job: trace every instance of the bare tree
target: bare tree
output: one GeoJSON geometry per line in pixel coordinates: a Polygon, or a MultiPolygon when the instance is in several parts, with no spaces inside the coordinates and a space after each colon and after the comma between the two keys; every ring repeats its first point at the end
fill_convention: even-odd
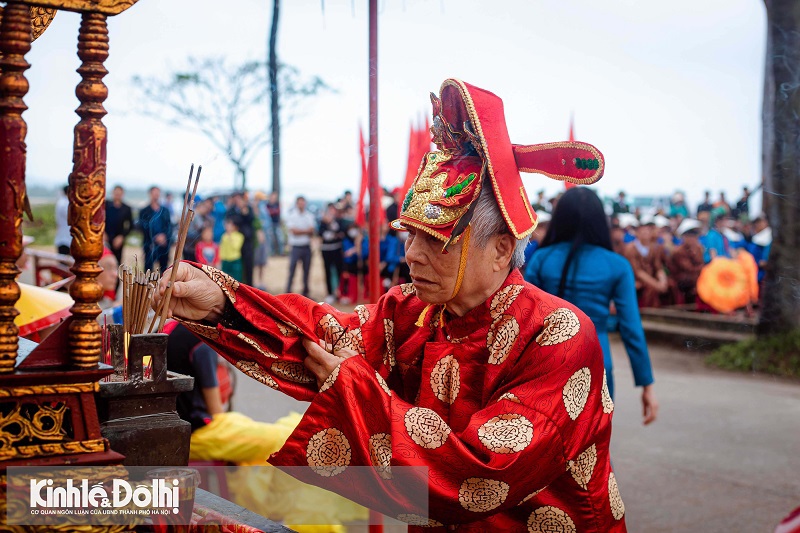
{"type": "MultiPolygon", "coordinates": [[[[270,95],[267,64],[263,61],[250,61],[237,65],[231,65],[223,58],[188,58],[186,67],[162,77],[134,77],[132,81],[142,101],[137,111],[167,124],[200,132],[229,159],[236,170],[234,185],[243,189],[247,186],[247,170],[260,150],[270,143],[271,118],[267,109],[270,95]]],[[[277,78],[282,94],[282,105],[273,117],[280,115],[285,123],[292,120],[300,103],[330,88],[318,77],[303,78],[296,68],[286,65],[278,65],[277,78]]]]}
{"type": "Polygon", "coordinates": [[[800,105],[800,3],[795,0],[765,0],[767,15],[767,43],[763,111],[763,162],[765,210],[773,230],[773,239],[764,286],[759,334],[764,335],[789,331],[800,326],[800,121],[797,116],[800,105]]]}

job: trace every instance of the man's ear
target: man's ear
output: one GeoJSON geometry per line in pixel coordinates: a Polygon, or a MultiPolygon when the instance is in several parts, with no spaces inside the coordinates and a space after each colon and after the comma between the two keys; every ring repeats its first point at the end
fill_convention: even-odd
{"type": "Polygon", "coordinates": [[[494,250],[495,252],[493,260],[493,270],[496,272],[507,270],[512,258],[516,244],[516,239],[510,234],[507,233],[496,236],[494,250]]]}

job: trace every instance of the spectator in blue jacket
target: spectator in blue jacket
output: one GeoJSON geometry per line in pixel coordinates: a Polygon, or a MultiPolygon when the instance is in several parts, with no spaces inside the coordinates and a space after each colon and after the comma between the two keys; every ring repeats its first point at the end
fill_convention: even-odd
{"type": "Polygon", "coordinates": [[[172,227],[171,219],[169,210],[161,204],[160,199],[161,190],[154,186],[149,189],[150,203],[139,211],[139,227],[143,234],[143,244],[145,259],[145,269],[153,269],[154,264],[157,260],[162,273],[168,268],[168,256],[171,243],[172,227]]]}
{"type": "Polygon", "coordinates": [[[545,291],[563,298],[577,306],[589,316],[595,326],[603,351],[609,392],[614,396],[613,366],[607,330],[610,304],[614,302],[619,320],[619,330],[633,370],[635,385],[643,388],[641,397],[644,425],[652,422],[657,418],[658,404],[653,388],[654,379],[638,308],[633,269],[625,258],[613,252],[608,221],[602,203],[595,193],[585,187],[577,187],[566,191],[554,211],[546,234],[539,249],[533,255],[524,276],[527,280],[545,291]]]}

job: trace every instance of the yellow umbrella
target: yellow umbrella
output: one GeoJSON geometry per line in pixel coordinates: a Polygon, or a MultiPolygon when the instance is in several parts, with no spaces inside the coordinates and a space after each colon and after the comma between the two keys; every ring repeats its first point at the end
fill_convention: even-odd
{"type": "Polygon", "coordinates": [[[26,337],[43,329],[56,324],[64,318],[70,315],[69,310],[73,304],[73,300],[67,293],[34,286],[23,283],[18,283],[22,294],[16,304],[19,314],[15,319],[15,324],[19,327],[19,336],[26,337]]]}

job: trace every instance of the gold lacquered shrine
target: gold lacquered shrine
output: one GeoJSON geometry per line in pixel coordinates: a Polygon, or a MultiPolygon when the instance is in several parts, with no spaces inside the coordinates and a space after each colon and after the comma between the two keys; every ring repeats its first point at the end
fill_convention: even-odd
{"type": "Polygon", "coordinates": [[[0,469],[17,465],[90,465],[121,464],[123,456],[111,450],[108,441],[101,435],[95,400],[99,380],[113,371],[110,366],[100,364],[102,344],[100,327],[97,321],[102,290],[96,279],[101,270],[97,263],[102,253],[105,222],[106,132],[102,119],[106,112],[103,105],[108,92],[103,80],[107,72],[103,64],[108,56],[107,17],[120,13],[133,5],[136,0],[43,0],[29,3],[9,1],[2,10],[0,25],[0,201],[0,469]],[[82,18],[77,45],[81,79],[75,91],[80,103],[76,111],[80,119],[74,130],[73,170],[69,177],[69,219],[72,239],[71,254],[76,260],[71,270],[77,277],[69,290],[74,302],[71,318],[42,344],[33,346],[18,338],[15,304],[21,294],[16,281],[19,272],[16,263],[23,251],[21,226],[23,214],[30,213],[25,183],[27,126],[21,114],[28,108],[23,101],[29,88],[24,73],[30,66],[25,59],[34,39],[46,29],[59,9],[79,12],[82,18]]]}

